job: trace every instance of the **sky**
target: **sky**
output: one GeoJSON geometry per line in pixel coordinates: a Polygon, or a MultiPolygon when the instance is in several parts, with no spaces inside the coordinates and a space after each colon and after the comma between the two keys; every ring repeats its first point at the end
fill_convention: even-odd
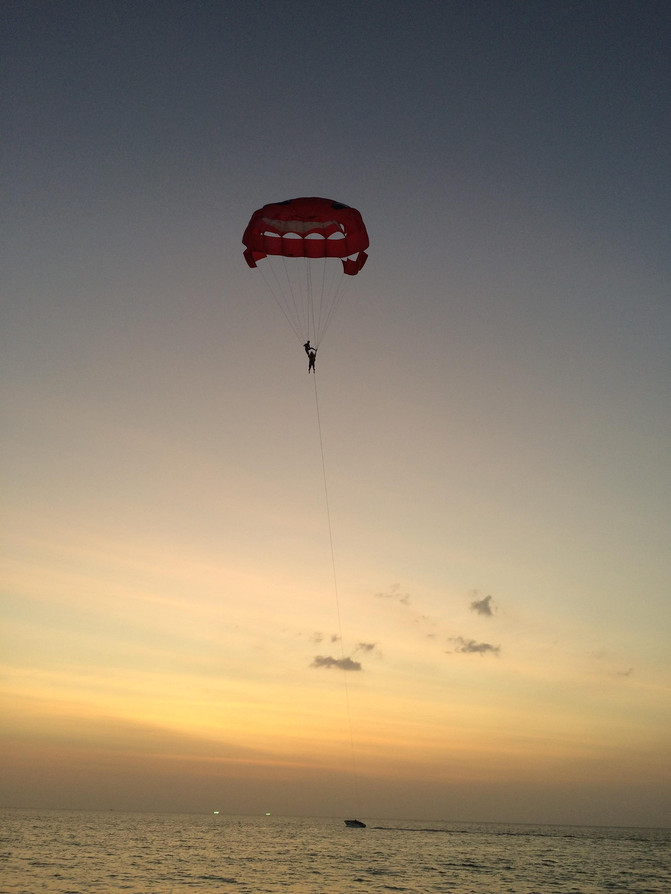
{"type": "Polygon", "coordinates": [[[671,341],[671,6],[662,2],[484,2],[302,2],[45,2],[6,0],[2,5],[2,489],[2,804],[13,807],[76,808],[671,826],[671,341]],[[352,282],[320,348],[316,377],[260,275],[243,261],[241,235],[254,209],[294,196],[326,196],[358,208],[370,234],[369,261],[352,282]]]}

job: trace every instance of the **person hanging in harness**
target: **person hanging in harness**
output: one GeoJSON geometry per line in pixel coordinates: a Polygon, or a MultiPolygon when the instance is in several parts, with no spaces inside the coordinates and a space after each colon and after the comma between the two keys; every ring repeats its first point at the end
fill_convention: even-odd
{"type": "Polygon", "coordinates": [[[312,372],[316,372],[315,367],[315,362],[316,358],[317,348],[311,346],[309,340],[304,344],[304,348],[307,355],[309,363],[308,368],[308,373],[312,372]]]}

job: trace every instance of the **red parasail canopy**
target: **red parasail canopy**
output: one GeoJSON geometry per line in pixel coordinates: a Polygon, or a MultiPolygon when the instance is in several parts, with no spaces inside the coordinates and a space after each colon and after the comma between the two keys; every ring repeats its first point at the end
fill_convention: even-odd
{"type": "Polygon", "coordinates": [[[253,214],[241,240],[245,246],[244,257],[250,267],[255,267],[258,261],[269,255],[289,257],[324,258],[341,258],[345,274],[356,275],[367,260],[368,235],[361,215],[356,209],[329,199],[313,197],[304,197],[265,205],[253,214]]]}

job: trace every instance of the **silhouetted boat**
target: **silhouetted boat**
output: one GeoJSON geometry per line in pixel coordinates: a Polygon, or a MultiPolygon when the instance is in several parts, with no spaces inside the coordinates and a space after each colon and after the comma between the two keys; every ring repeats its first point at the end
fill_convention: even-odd
{"type": "Polygon", "coordinates": [[[348,819],[343,822],[349,827],[362,828],[366,828],[366,824],[358,819],[348,819]]]}

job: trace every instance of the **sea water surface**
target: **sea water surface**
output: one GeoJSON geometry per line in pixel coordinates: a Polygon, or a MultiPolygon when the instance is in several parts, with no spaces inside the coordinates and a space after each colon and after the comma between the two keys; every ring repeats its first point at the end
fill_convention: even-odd
{"type": "Polygon", "coordinates": [[[0,812],[0,894],[95,894],[99,892],[136,892],[140,894],[280,894],[344,894],[348,892],[412,892],[418,894],[652,894],[671,893],[671,830],[367,820],[367,829],[348,829],[341,819],[150,814],[106,812],[4,810],[0,812]]]}

